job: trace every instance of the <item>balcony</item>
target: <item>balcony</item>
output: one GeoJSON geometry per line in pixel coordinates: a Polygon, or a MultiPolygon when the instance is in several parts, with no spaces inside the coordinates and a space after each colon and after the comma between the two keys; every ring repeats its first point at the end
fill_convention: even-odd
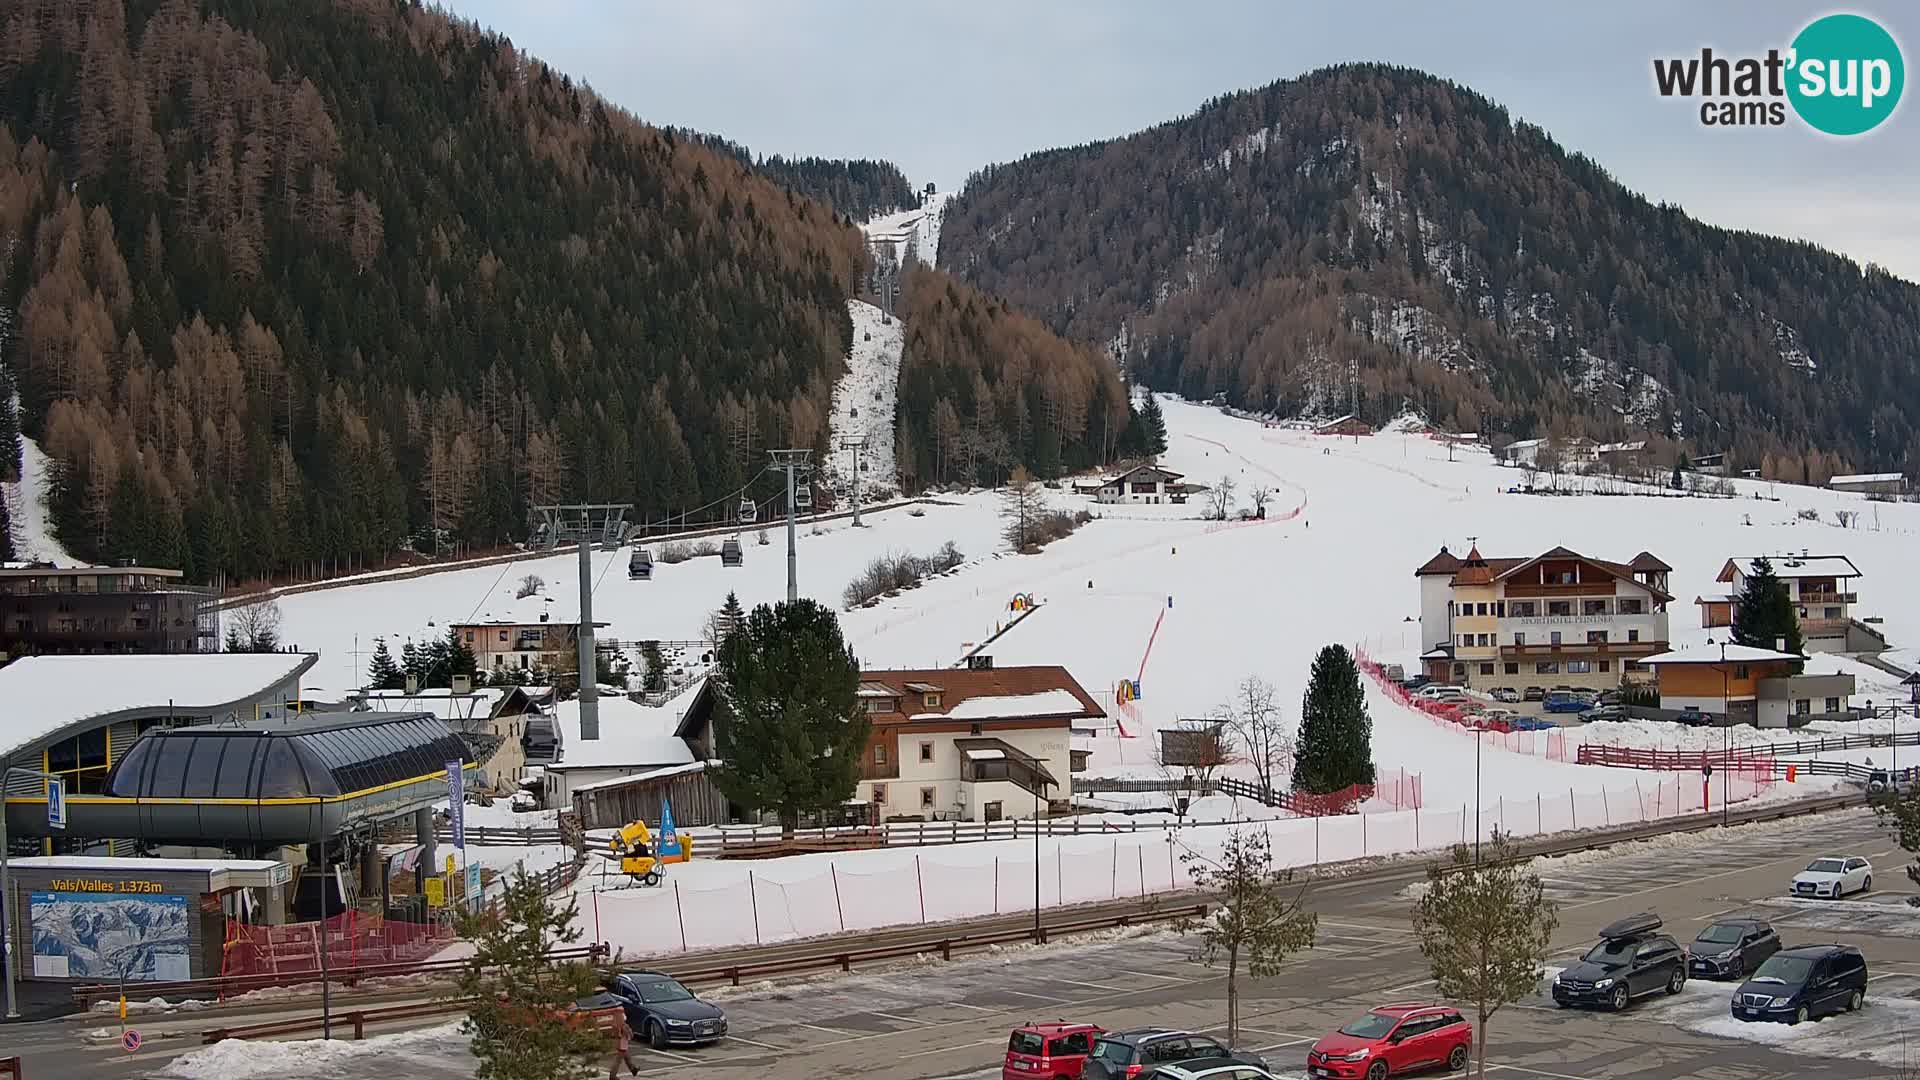
{"type": "Polygon", "coordinates": [[[1798,604],[1807,606],[1820,605],[1849,605],[1858,603],[1858,594],[1853,592],[1843,592],[1835,590],[1802,590],[1793,601],[1798,604]]]}
{"type": "Polygon", "coordinates": [[[1562,584],[1531,582],[1507,582],[1504,587],[1504,595],[1509,601],[1516,597],[1549,597],[1557,599],[1584,596],[1613,596],[1617,590],[1617,583],[1610,579],[1604,582],[1590,581],[1562,584]]]}
{"type": "Polygon", "coordinates": [[[1499,651],[1506,660],[1553,655],[1563,655],[1636,657],[1653,655],[1669,650],[1669,643],[1663,640],[1630,642],[1613,641],[1605,642],[1590,642],[1582,640],[1558,643],[1530,643],[1522,645],[1504,644],[1499,651]]]}
{"type": "Polygon", "coordinates": [[[962,752],[961,780],[966,783],[1009,782],[1032,794],[1039,795],[1046,788],[1061,790],[1061,784],[1039,760],[997,738],[980,737],[955,739],[955,747],[962,752]]]}

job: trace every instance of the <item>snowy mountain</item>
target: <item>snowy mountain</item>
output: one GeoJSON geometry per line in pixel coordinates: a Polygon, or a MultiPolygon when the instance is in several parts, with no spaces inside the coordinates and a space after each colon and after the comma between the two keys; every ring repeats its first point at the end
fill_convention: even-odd
{"type": "Polygon", "coordinates": [[[839,449],[836,441],[852,435],[865,435],[868,440],[860,455],[864,466],[861,475],[863,501],[878,498],[883,490],[896,485],[894,420],[904,333],[904,322],[859,299],[847,302],[853,322],[853,339],[846,373],[835,386],[829,427],[836,440],[823,470],[837,491],[848,486],[853,452],[839,449]]]}

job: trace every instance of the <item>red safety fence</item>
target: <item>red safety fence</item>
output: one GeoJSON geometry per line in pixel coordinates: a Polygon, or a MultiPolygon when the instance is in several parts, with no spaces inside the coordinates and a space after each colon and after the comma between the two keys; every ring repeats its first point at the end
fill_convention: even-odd
{"type": "Polygon", "coordinates": [[[451,928],[439,923],[417,924],[363,916],[354,911],[325,920],[325,934],[319,921],[277,925],[257,925],[228,921],[221,965],[221,975],[247,975],[320,971],[323,938],[328,967],[343,967],[408,961],[425,955],[452,938],[451,928]]]}
{"type": "Polygon", "coordinates": [[[1255,784],[1232,777],[1215,778],[1212,785],[1223,793],[1246,798],[1286,810],[1295,816],[1312,817],[1358,813],[1361,805],[1371,800],[1381,803],[1385,809],[1396,810],[1418,809],[1422,804],[1421,776],[1401,768],[1389,773],[1379,772],[1373,785],[1354,785],[1332,793],[1316,793],[1293,791],[1273,793],[1255,784]]]}
{"type": "Polygon", "coordinates": [[[1707,750],[1685,751],[1598,744],[1582,744],[1577,751],[1577,763],[1674,772],[1698,771],[1704,768],[1774,772],[1776,759],[1770,754],[1756,754],[1736,748],[1730,752],[1707,750]]]}
{"type": "Polygon", "coordinates": [[[1355,647],[1357,666],[1380,687],[1382,692],[1399,704],[1424,714],[1441,726],[1480,732],[1485,745],[1512,753],[1542,757],[1553,761],[1570,762],[1565,734],[1558,728],[1517,729],[1508,721],[1478,717],[1461,705],[1428,700],[1411,694],[1386,676],[1382,666],[1368,657],[1363,648],[1355,647]]]}

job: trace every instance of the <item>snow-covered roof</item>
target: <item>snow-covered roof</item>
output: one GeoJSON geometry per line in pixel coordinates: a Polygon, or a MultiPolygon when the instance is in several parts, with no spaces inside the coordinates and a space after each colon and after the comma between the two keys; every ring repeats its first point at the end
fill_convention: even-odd
{"type": "Polygon", "coordinates": [[[553,711],[555,728],[559,738],[559,760],[547,768],[558,771],[582,768],[659,767],[691,764],[695,757],[687,743],[674,735],[680,711],[672,706],[646,707],[624,697],[601,696],[599,700],[599,739],[588,741],[580,737],[580,704],[577,697],[557,704],[553,711]]]}
{"type": "Polygon", "coordinates": [[[971,697],[948,709],[946,714],[953,719],[966,720],[1053,716],[1068,714],[1079,715],[1084,709],[1079,699],[1071,690],[1054,689],[1031,694],[971,697]]]}
{"type": "Polygon", "coordinates": [[[629,784],[639,781],[664,779],[687,774],[702,772],[707,766],[707,762],[692,762],[692,763],[638,771],[628,775],[613,777],[570,788],[575,792],[595,790],[629,784]]]}
{"type": "Polygon", "coordinates": [[[15,857],[8,860],[11,869],[29,868],[83,871],[87,870],[114,871],[134,870],[147,872],[232,870],[251,871],[269,870],[278,864],[275,860],[186,858],[75,855],[15,857]]]}
{"type": "Polygon", "coordinates": [[[1856,484],[1873,483],[1889,483],[1901,481],[1903,477],[1903,473],[1893,472],[1894,473],[1857,474],[1834,476],[1829,479],[1829,486],[1852,483],[1856,484]]]}
{"type": "Polygon", "coordinates": [[[971,748],[963,751],[966,757],[971,760],[1003,760],[1007,757],[1003,750],[987,748],[971,748]]]}
{"type": "Polygon", "coordinates": [[[1601,454],[1621,452],[1636,452],[1646,449],[1646,440],[1634,440],[1636,441],[1602,444],[1596,447],[1596,452],[1601,454]]]}
{"type": "Polygon", "coordinates": [[[422,690],[412,694],[401,691],[369,691],[363,696],[366,703],[377,711],[430,713],[444,720],[490,719],[507,695],[507,689],[485,686],[467,694],[453,695],[450,689],[439,688],[422,690]]]}
{"type": "Polygon", "coordinates": [[[1645,658],[1640,662],[1649,665],[1718,664],[1724,661],[1740,663],[1804,660],[1804,655],[1736,644],[1727,644],[1723,650],[1717,645],[1671,651],[1645,658]]]}
{"type": "Polygon", "coordinates": [[[308,670],[319,657],[309,653],[211,653],[193,654],[25,656],[0,669],[0,699],[8,706],[0,722],[0,758],[71,727],[129,712],[192,715],[217,714],[259,697],[308,670]]]}
{"type": "MultiPolygon", "coordinates": [[[[1828,555],[1816,556],[1783,554],[1765,557],[1771,562],[1774,573],[1778,578],[1833,577],[1859,577],[1861,573],[1848,557],[1843,555],[1828,555]]],[[[1754,558],[1736,558],[1729,561],[1729,565],[1745,578],[1754,575],[1754,558]]],[[[1730,581],[1732,576],[1724,571],[1718,580],[1730,581]]]]}

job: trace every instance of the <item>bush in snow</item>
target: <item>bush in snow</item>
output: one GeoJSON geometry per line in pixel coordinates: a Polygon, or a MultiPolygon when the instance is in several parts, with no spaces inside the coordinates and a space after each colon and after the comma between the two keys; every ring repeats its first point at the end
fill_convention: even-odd
{"type": "Polygon", "coordinates": [[[849,583],[843,595],[846,606],[850,609],[893,591],[915,587],[926,578],[957,567],[965,558],[951,539],[932,555],[919,556],[903,553],[890,553],[873,559],[864,571],[849,583]]]}
{"type": "Polygon", "coordinates": [[[516,599],[526,598],[538,594],[544,589],[546,584],[540,576],[533,574],[526,574],[518,583],[515,594],[516,599]]]}

